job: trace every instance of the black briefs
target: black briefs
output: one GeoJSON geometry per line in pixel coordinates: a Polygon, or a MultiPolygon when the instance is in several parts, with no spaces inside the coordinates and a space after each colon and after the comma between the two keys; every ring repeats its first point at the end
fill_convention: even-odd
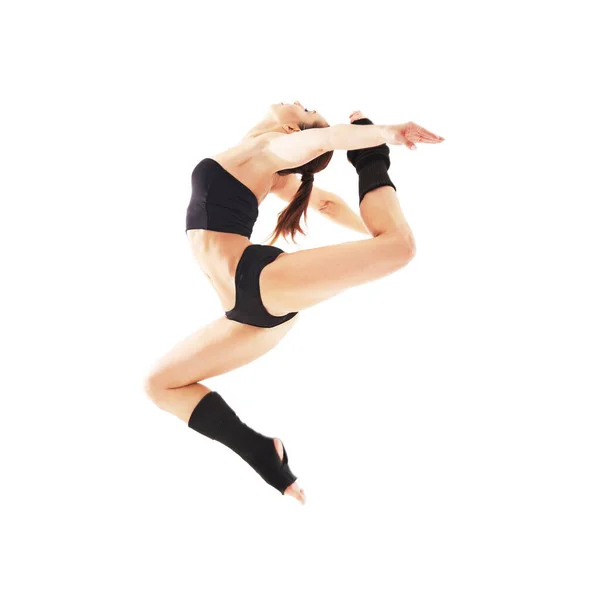
{"type": "Polygon", "coordinates": [[[263,304],[261,294],[259,282],[261,271],[285,251],[278,247],[260,244],[249,244],[244,250],[237,265],[235,275],[235,307],[225,313],[228,319],[253,326],[267,328],[274,327],[287,321],[295,316],[298,312],[290,312],[282,316],[271,315],[263,304]]]}
{"type": "Polygon", "coordinates": [[[192,190],[191,199],[187,209],[186,222],[186,232],[190,229],[202,229],[239,234],[250,238],[254,224],[258,216],[258,200],[252,191],[212,158],[205,158],[196,165],[191,175],[192,190]]]}

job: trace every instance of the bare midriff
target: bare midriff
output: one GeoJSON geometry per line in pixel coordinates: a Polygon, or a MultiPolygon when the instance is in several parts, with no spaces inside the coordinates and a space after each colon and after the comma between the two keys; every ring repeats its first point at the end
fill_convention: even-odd
{"type": "Polygon", "coordinates": [[[221,302],[224,311],[230,310],[233,306],[235,301],[235,290],[234,279],[236,267],[245,248],[252,243],[248,238],[242,235],[201,229],[192,229],[187,231],[187,235],[193,257],[214,288],[221,302]]]}

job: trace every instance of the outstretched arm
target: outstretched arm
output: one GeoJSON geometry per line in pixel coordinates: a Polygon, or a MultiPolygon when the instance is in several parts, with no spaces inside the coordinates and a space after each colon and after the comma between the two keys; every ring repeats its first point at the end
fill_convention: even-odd
{"type": "Polygon", "coordinates": [[[339,149],[349,150],[375,146],[388,142],[394,143],[394,129],[399,126],[377,125],[366,125],[338,124],[330,127],[309,129],[288,134],[282,133],[276,133],[264,134],[267,141],[266,151],[278,171],[302,165],[327,152],[339,149]]]}
{"type": "Polygon", "coordinates": [[[323,128],[316,128],[299,131],[289,134],[273,132],[265,135],[266,151],[276,170],[281,170],[300,166],[327,152],[338,149],[347,150],[353,150],[377,146],[386,143],[394,145],[405,145],[412,149],[417,149],[416,143],[439,143],[445,139],[410,121],[404,124],[394,125],[367,125],[339,124],[323,128]]]}

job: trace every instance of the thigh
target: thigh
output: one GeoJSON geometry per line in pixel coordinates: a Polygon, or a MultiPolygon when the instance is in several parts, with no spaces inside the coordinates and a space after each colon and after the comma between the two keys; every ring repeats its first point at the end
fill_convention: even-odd
{"type": "Polygon", "coordinates": [[[261,328],[243,324],[221,317],[209,323],[177,343],[162,357],[153,366],[147,379],[152,387],[165,389],[186,386],[227,372],[249,363],[262,356],[277,345],[297,320],[297,316],[282,324],[271,328],[261,328]]]}
{"type": "Polygon", "coordinates": [[[405,265],[410,258],[406,256],[406,245],[399,235],[383,234],[374,238],[281,254],[261,271],[259,282],[262,301],[269,313],[277,315],[305,309],[331,297],[346,289],[369,282],[390,274],[405,265]]]}

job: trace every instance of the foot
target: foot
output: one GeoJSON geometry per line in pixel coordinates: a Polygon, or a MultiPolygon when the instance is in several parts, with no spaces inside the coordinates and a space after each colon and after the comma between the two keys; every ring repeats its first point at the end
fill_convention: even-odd
{"type": "MultiPolygon", "coordinates": [[[[284,492],[284,495],[289,495],[295,498],[303,504],[305,504],[306,499],[305,498],[304,490],[298,486],[297,480],[288,486],[284,492]]],[[[274,437],[274,444],[277,452],[281,460],[283,461],[283,445],[280,439],[274,437]]]]}

